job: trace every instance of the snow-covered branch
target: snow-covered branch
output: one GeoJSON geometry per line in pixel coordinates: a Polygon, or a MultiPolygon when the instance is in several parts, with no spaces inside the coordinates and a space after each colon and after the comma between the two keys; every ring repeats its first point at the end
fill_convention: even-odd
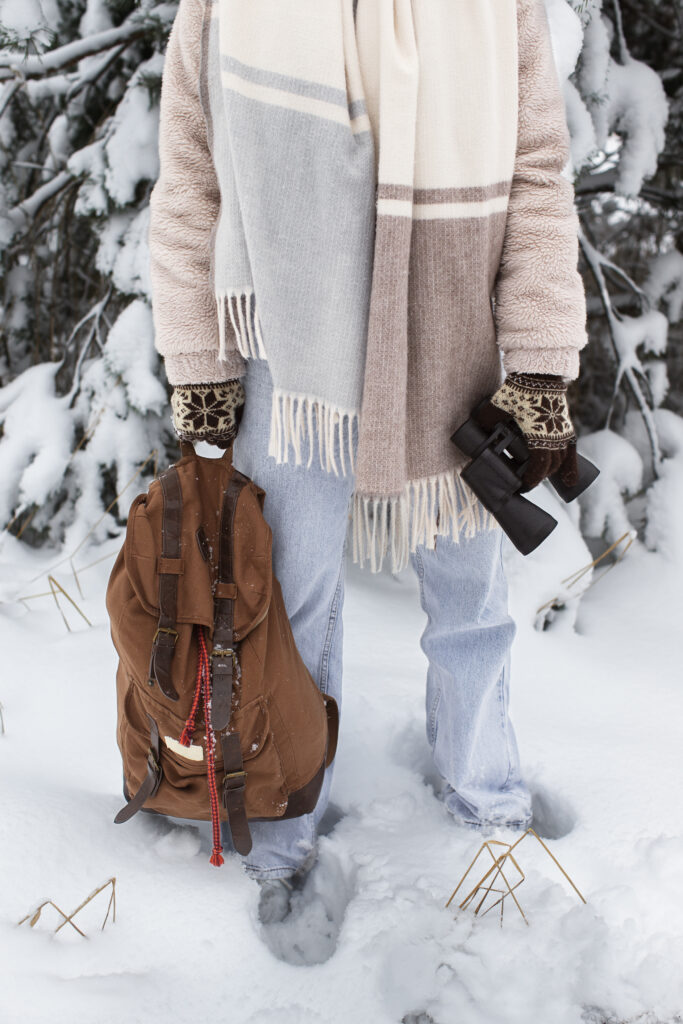
{"type": "Polygon", "coordinates": [[[607,415],[606,426],[609,427],[616,395],[622,380],[626,380],[645,424],[652,455],[653,474],[657,477],[662,458],[661,449],[652,408],[644,394],[639,378],[647,380],[637,355],[637,348],[644,343],[650,351],[660,351],[662,334],[666,345],[666,325],[658,322],[659,332],[653,326],[654,320],[663,316],[652,310],[647,310],[638,318],[623,318],[615,308],[610,297],[603,268],[609,264],[582,231],[579,237],[581,249],[595,279],[602,301],[617,368],[615,379],[613,399],[607,415]]]}
{"type": "Polygon", "coordinates": [[[52,178],[36,189],[31,195],[7,212],[4,216],[14,230],[18,230],[31,222],[45,203],[51,199],[74,181],[74,175],[66,169],[58,173],[52,178]]]}
{"type": "Polygon", "coordinates": [[[128,44],[150,33],[159,31],[161,26],[168,20],[168,4],[145,12],[136,12],[119,26],[86,36],[41,54],[20,55],[12,52],[0,53],[0,81],[17,77],[23,80],[47,75],[53,72],[59,71],[83,59],[124,44],[128,44]]]}

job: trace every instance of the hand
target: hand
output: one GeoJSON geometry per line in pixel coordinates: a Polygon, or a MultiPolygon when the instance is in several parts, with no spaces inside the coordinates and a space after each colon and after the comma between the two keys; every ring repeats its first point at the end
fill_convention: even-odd
{"type": "Polygon", "coordinates": [[[559,472],[562,482],[567,486],[574,486],[578,480],[578,470],[576,454],[576,438],[567,403],[567,385],[562,377],[552,375],[511,373],[486,404],[475,411],[475,419],[486,429],[492,429],[497,423],[513,420],[523,435],[529,452],[529,462],[523,477],[524,490],[530,490],[547,477],[559,472]]]}
{"type": "Polygon", "coordinates": [[[232,380],[214,383],[178,385],[174,386],[171,396],[171,404],[175,431],[181,440],[192,442],[203,441],[221,448],[228,448],[234,441],[243,412],[245,395],[241,379],[237,378],[232,380]]]}

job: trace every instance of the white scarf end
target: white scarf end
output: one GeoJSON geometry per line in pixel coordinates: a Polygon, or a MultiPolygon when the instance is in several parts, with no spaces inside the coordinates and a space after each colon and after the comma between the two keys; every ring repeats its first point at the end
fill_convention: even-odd
{"type": "Polygon", "coordinates": [[[462,479],[458,471],[454,469],[444,473],[408,482],[403,494],[394,497],[376,498],[354,493],[352,517],[353,561],[363,568],[367,562],[372,573],[381,571],[385,558],[389,561],[392,573],[398,572],[407,566],[418,544],[434,550],[437,536],[446,536],[456,543],[462,538],[472,538],[480,531],[500,528],[498,522],[485,508],[462,479]]]}
{"type": "Polygon", "coordinates": [[[307,467],[311,465],[316,447],[321,468],[338,476],[354,472],[354,427],[359,416],[355,410],[346,409],[312,396],[290,392],[275,388],[273,392],[269,445],[269,455],[275,458],[278,463],[288,462],[293,453],[295,465],[302,465],[304,458],[304,450],[307,450],[307,467]]]}

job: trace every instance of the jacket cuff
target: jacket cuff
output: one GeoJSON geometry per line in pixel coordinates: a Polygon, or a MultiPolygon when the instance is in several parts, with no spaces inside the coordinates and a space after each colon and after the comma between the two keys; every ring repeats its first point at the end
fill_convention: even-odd
{"type": "Polygon", "coordinates": [[[562,376],[568,381],[578,378],[580,366],[579,349],[572,347],[565,348],[517,349],[505,353],[503,357],[503,365],[506,373],[533,373],[557,375],[562,376]]]}
{"type": "Polygon", "coordinates": [[[167,379],[172,386],[190,384],[213,383],[230,380],[243,376],[246,370],[246,363],[240,352],[229,349],[226,360],[219,360],[217,351],[201,351],[190,353],[167,354],[164,360],[167,379]]]}

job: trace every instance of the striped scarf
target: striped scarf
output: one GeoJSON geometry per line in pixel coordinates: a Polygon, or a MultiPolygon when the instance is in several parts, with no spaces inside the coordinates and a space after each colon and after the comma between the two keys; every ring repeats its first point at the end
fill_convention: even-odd
{"type": "Polygon", "coordinates": [[[459,477],[464,461],[448,438],[476,402],[496,390],[502,375],[491,298],[501,255],[517,145],[518,29],[516,0],[248,0],[217,0],[209,31],[218,33],[218,46],[208,48],[207,91],[222,204],[215,235],[215,283],[223,357],[231,327],[244,357],[267,359],[274,386],[269,452],[279,461],[301,462],[301,445],[308,436],[328,472],[354,473],[353,558],[377,571],[387,555],[394,571],[403,567],[418,543],[434,546],[436,535],[465,536],[496,525],[459,477]],[[357,449],[351,441],[357,424],[357,449]]]}

